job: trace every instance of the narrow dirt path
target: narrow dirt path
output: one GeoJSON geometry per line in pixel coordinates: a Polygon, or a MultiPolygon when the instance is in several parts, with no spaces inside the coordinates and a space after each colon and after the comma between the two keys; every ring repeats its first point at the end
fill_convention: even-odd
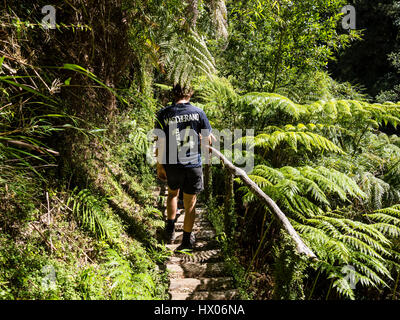
{"type": "MultiPolygon", "coordinates": [[[[199,203],[196,210],[196,218],[193,231],[196,237],[196,243],[193,252],[189,254],[175,252],[166,265],[169,275],[169,292],[171,300],[230,300],[237,298],[237,291],[234,287],[233,278],[228,275],[223,259],[221,251],[218,247],[218,243],[215,238],[216,234],[210,222],[208,221],[206,209],[199,203]]],[[[184,210],[181,210],[177,218],[175,239],[172,244],[166,246],[173,251],[180,245],[183,235],[184,210]]]]}

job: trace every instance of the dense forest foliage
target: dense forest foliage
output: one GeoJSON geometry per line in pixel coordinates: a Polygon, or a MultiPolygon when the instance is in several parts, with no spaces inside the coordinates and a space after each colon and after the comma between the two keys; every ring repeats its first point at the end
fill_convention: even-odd
{"type": "Polygon", "coordinates": [[[191,0],[185,1],[95,0],[34,1],[4,0],[0,15],[0,299],[167,299],[167,273],[161,266],[171,254],[158,236],[165,224],[161,210],[164,199],[156,193],[161,182],[156,179],[152,144],[147,135],[154,126],[156,112],[171,101],[170,88],[177,83],[195,88],[192,104],[204,109],[214,130],[253,129],[255,134],[231,142],[252,145],[255,166],[248,176],[278,204],[302,239],[319,258],[314,262],[298,254],[291,240],[270,211],[239,179],[233,179],[217,161],[211,168],[212,178],[206,203],[222,249],[243,299],[397,299],[400,274],[400,83],[400,51],[398,39],[400,24],[400,1],[286,0],[191,0]],[[356,10],[356,29],[343,30],[344,5],[353,5],[356,10]]]}

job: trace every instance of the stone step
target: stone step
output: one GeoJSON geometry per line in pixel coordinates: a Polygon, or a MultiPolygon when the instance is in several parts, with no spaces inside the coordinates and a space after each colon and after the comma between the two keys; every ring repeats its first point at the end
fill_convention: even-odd
{"type": "MultiPolygon", "coordinates": [[[[206,214],[207,212],[207,208],[205,206],[197,204],[196,207],[196,214],[206,214]]],[[[178,208],[177,210],[177,214],[184,214],[185,212],[184,208],[178,208]]],[[[164,214],[166,215],[167,214],[167,210],[165,206],[164,214]]]]}
{"type": "MultiPolygon", "coordinates": [[[[208,222],[210,221],[207,219],[207,214],[200,213],[196,213],[195,219],[195,223],[199,223],[208,222]]],[[[177,216],[177,223],[183,223],[184,221],[184,214],[180,214],[182,215],[177,216]]]]}
{"type": "MultiPolygon", "coordinates": [[[[214,238],[215,238],[216,234],[214,230],[196,230],[198,231],[194,231],[194,236],[195,234],[196,241],[206,240],[210,240],[214,238]]],[[[182,241],[183,235],[183,231],[181,232],[175,232],[175,237],[173,241],[172,239],[172,244],[181,243],[182,241]]]]}
{"type": "Polygon", "coordinates": [[[232,290],[222,291],[213,291],[209,292],[205,291],[190,293],[171,293],[170,295],[170,299],[173,300],[234,300],[238,295],[238,291],[234,289],[230,289],[232,290]]]}
{"type": "Polygon", "coordinates": [[[201,278],[197,279],[195,278],[173,279],[170,280],[169,293],[190,293],[204,291],[217,291],[228,290],[233,287],[233,277],[221,277],[219,278],[201,278]]]}
{"type": "Polygon", "coordinates": [[[189,254],[176,254],[169,259],[169,263],[175,264],[191,262],[198,262],[202,263],[209,262],[217,262],[222,260],[223,259],[222,255],[221,250],[207,250],[203,251],[195,251],[189,254]]]}
{"type": "MultiPolygon", "coordinates": [[[[211,223],[208,221],[196,221],[193,227],[193,231],[196,231],[202,229],[211,229],[213,228],[211,223]]],[[[175,225],[175,230],[179,232],[179,231],[183,231],[184,222],[176,222],[175,225]]]]}
{"type": "Polygon", "coordinates": [[[196,212],[195,222],[193,230],[196,237],[196,241],[193,251],[188,253],[182,253],[175,251],[180,244],[183,236],[184,210],[179,210],[175,227],[175,238],[171,243],[165,246],[175,252],[165,265],[169,273],[169,292],[171,300],[231,300],[239,297],[238,292],[234,287],[234,283],[233,278],[228,275],[226,265],[223,261],[223,257],[217,241],[215,238],[216,233],[212,225],[208,220],[208,215],[204,204],[199,203],[196,212]]]}
{"type": "MultiPolygon", "coordinates": [[[[184,213],[184,209],[178,209],[176,215],[178,218],[180,215],[184,215],[185,211],[184,213]]],[[[163,214],[165,219],[167,216],[167,210],[166,207],[163,214]]]]}
{"type": "MultiPolygon", "coordinates": [[[[195,221],[196,222],[209,222],[209,220],[207,218],[207,213],[205,210],[196,208],[195,221]]],[[[179,210],[177,214],[176,215],[176,223],[183,223],[185,214],[184,210],[179,210]]],[[[165,209],[163,217],[166,221],[167,218],[167,213],[165,209]]]]}
{"type": "MultiPolygon", "coordinates": [[[[194,252],[199,251],[211,250],[215,249],[219,247],[219,245],[216,239],[211,239],[206,241],[202,240],[199,240],[195,242],[194,248],[194,252]]],[[[175,251],[180,244],[181,243],[175,243],[173,244],[167,244],[166,247],[172,251],[175,251]]]]}
{"type": "Polygon", "coordinates": [[[212,263],[194,263],[174,264],[168,263],[166,267],[169,273],[170,278],[189,278],[212,277],[217,277],[226,276],[227,272],[225,264],[222,262],[216,262],[212,263]]]}

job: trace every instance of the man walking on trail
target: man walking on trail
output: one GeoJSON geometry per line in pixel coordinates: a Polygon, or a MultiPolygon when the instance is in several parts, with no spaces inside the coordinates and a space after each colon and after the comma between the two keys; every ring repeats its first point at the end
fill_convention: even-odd
{"type": "Polygon", "coordinates": [[[176,85],[173,89],[174,104],[166,107],[158,112],[155,127],[162,130],[164,134],[163,138],[158,136],[157,157],[157,175],[162,180],[167,180],[168,187],[167,208],[167,212],[168,218],[165,233],[167,242],[171,242],[174,238],[175,234],[175,226],[178,197],[179,191],[183,193],[183,200],[185,213],[182,244],[176,250],[192,250],[195,239],[192,233],[195,217],[195,207],[197,199],[197,195],[203,190],[203,180],[201,154],[201,145],[207,144],[211,145],[211,127],[208,119],[203,110],[192,105],[189,102],[193,92],[190,88],[186,88],[176,85]]]}

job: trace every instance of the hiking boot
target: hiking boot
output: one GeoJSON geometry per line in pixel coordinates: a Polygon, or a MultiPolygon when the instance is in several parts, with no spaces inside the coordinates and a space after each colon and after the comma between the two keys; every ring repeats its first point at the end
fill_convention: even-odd
{"type": "Polygon", "coordinates": [[[175,238],[175,224],[177,219],[173,220],[168,220],[165,228],[164,235],[164,240],[169,244],[171,244],[175,238]]]}
{"type": "Polygon", "coordinates": [[[171,244],[175,239],[175,228],[174,228],[170,230],[165,230],[164,237],[165,241],[169,244],[171,244]]]}
{"type": "Polygon", "coordinates": [[[185,239],[183,239],[181,245],[176,248],[177,251],[192,251],[195,244],[195,236],[192,232],[189,240],[185,239]]]}

